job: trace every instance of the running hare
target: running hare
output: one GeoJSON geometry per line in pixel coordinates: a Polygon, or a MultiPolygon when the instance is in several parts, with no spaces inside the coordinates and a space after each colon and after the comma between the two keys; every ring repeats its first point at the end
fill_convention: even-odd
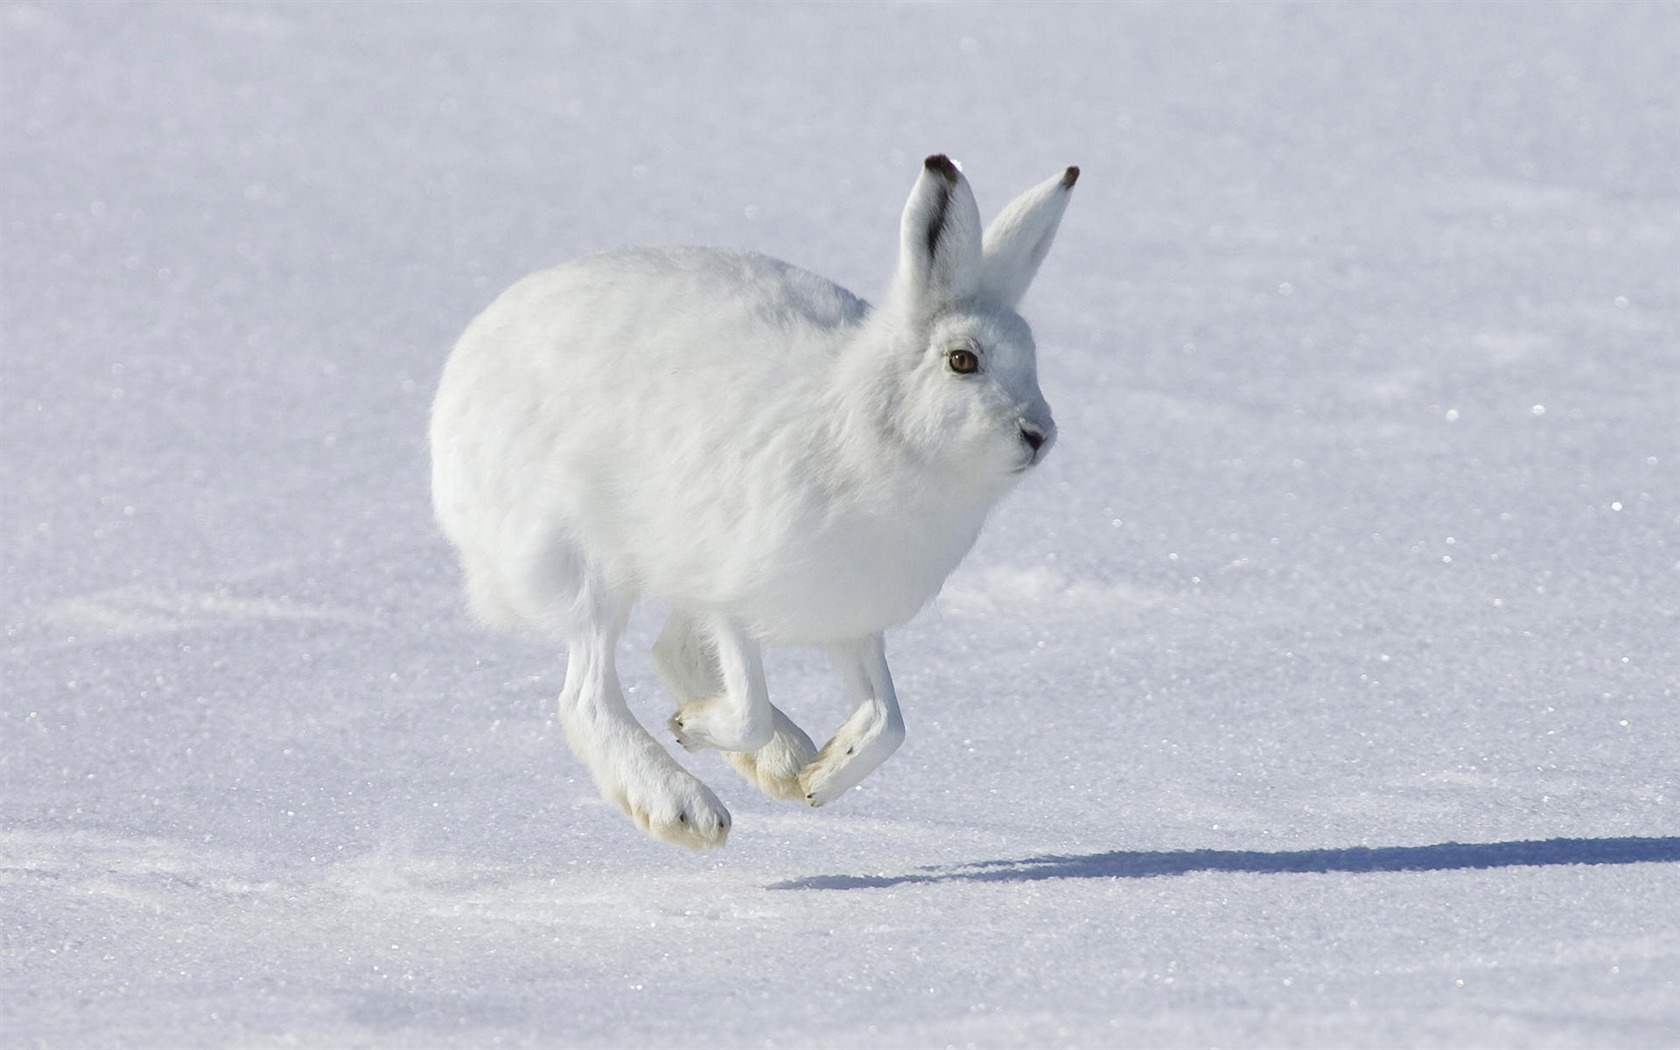
{"type": "Polygon", "coordinates": [[[558,712],[568,740],[604,794],[653,837],[701,849],[725,843],[729,811],[632,717],[615,671],[615,649],[633,602],[648,597],[671,611],[652,653],[661,679],[679,702],[668,726],[685,749],[714,748],[768,795],[823,805],[859,782],[899,747],[905,732],[883,650],[883,629],[904,623],[933,597],[973,544],[989,510],[1052,447],[1056,426],[1037,384],[1034,340],[1015,309],[1049,248],[1079,172],[1072,167],[1021,195],[984,232],[969,184],[950,159],[928,157],[904,209],[897,272],[881,305],[873,307],[828,280],[759,254],[687,247],[615,250],[538,273],[514,285],[469,325],[445,365],[431,420],[433,502],[441,527],[459,552],[472,609],[486,623],[531,628],[567,646],[568,664],[558,712]],[[821,750],[767,698],[761,645],[816,645],[830,654],[858,707],[821,750]]]}

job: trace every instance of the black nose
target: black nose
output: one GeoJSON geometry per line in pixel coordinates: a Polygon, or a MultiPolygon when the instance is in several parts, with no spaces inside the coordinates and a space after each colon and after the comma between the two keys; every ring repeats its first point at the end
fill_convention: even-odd
{"type": "Polygon", "coordinates": [[[1022,437],[1035,453],[1041,448],[1045,440],[1044,434],[1027,426],[1023,425],[1019,428],[1022,437]]]}

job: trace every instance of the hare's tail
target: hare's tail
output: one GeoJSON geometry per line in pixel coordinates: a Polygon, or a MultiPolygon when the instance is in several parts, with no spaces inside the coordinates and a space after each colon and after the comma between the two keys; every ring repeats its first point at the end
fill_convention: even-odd
{"type": "Polygon", "coordinates": [[[474,619],[489,628],[514,629],[531,626],[527,618],[521,615],[509,602],[493,568],[477,563],[470,557],[462,556],[462,566],[469,609],[474,619]]]}

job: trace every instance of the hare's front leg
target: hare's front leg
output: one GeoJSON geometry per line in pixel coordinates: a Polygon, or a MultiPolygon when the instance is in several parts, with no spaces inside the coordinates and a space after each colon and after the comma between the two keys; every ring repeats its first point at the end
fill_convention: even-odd
{"type": "Polygon", "coordinates": [[[612,627],[596,629],[571,640],[565,682],[559,702],[559,716],[570,746],[586,764],[603,797],[619,806],[638,826],[657,839],[698,849],[723,846],[732,823],[727,809],[707,787],[679,766],[634,718],[625,701],[615,669],[615,647],[623,620],[612,627]]]}
{"type": "MultiPolygon", "coordinates": [[[[722,657],[727,640],[719,641],[698,621],[682,613],[673,613],[653,649],[655,667],[664,685],[680,703],[669,725],[684,747],[709,746],[698,739],[712,720],[731,722],[732,691],[727,684],[722,657]]],[[[767,795],[784,800],[803,800],[805,793],[798,780],[799,772],[816,756],[816,748],[808,736],[780,710],[769,704],[764,686],[761,660],[756,644],[750,644],[750,654],[736,658],[736,665],[756,669],[758,685],[733,694],[755,705],[760,698],[769,711],[772,732],[769,742],[754,750],[721,749],[719,754],[734,768],[767,795]]]]}
{"type": "MultiPolygon", "coordinates": [[[[668,724],[680,744],[689,751],[709,748],[725,751],[754,751],[768,744],[774,736],[774,721],[768,697],[760,646],[738,623],[720,615],[696,619],[686,644],[699,647],[692,658],[709,658],[704,677],[717,687],[704,695],[682,702],[668,724]]],[[[676,672],[681,677],[702,678],[700,674],[684,670],[676,672]]],[[[664,661],[656,642],[656,667],[664,661]]],[[[677,684],[696,685],[696,680],[677,684]]]]}
{"type": "Polygon", "coordinates": [[[806,799],[812,806],[824,805],[860,782],[896,750],[904,739],[905,729],[885,657],[883,636],[877,634],[850,644],[830,647],[829,652],[858,705],[855,712],[798,777],[806,799]]]}

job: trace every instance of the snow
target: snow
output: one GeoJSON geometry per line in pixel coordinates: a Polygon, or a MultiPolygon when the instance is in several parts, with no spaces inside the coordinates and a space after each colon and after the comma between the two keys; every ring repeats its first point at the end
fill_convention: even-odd
{"type": "MultiPolygon", "coordinates": [[[[1680,191],[1680,7],[1553,5],[416,5],[10,5],[0,10],[0,621],[0,1042],[6,1045],[1651,1046],[1680,1044],[1680,191]],[[590,250],[635,243],[713,243],[760,249],[875,295],[890,271],[898,214],[923,154],[962,159],[986,210],[1072,162],[1084,171],[1059,240],[1028,302],[1059,447],[1005,505],[936,605],[888,640],[911,737],[897,756],[849,796],[818,812],[758,798],[713,756],[689,758],[737,818],[729,847],[700,856],[645,840],[595,794],[552,719],[562,660],[550,647],[473,628],[427,504],[424,416],[446,350],[473,314],[523,273],[590,250]]],[[[812,653],[772,654],[772,694],[817,734],[841,721],[839,683],[812,653]]],[[[649,611],[634,622],[623,666],[636,710],[656,728],[667,713],[646,654],[659,622],[649,611]]]]}

